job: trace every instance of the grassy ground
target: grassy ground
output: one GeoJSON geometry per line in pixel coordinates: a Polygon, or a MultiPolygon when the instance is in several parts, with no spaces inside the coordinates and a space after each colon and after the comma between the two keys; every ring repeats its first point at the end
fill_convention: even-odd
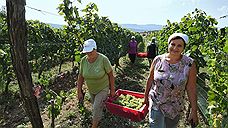
{"type": "MultiPolygon", "coordinates": [[[[63,69],[65,74],[61,75],[55,75],[52,84],[49,88],[57,92],[64,90],[68,95],[63,103],[61,112],[59,116],[55,120],[55,128],[86,128],[91,126],[91,111],[92,107],[89,101],[90,101],[88,93],[86,93],[84,103],[85,108],[84,109],[79,106],[77,98],[77,93],[75,83],[77,76],[77,71],[72,73],[70,64],[65,64],[63,69]]],[[[124,89],[139,92],[144,92],[147,77],[149,74],[149,68],[147,59],[137,58],[135,65],[130,63],[127,57],[123,57],[120,61],[121,68],[116,68],[115,73],[116,78],[115,83],[116,89],[124,89]]],[[[23,128],[24,127],[31,127],[31,125],[23,110],[20,102],[18,93],[6,97],[4,96],[0,96],[1,100],[0,101],[1,105],[0,110],[0,127],[6,128],[17,127],[23,128]]],[[[107,111],[104,111],[104,117],[100,124],[100,128],[149,128],[148,119],[148,114],[145,119],[140,122],[133,122],[128,119],[119,117],[112,114],[107,111]]],[[[48,112],[47,107],[48,103],[43,101],[41,97],[38,101],[41,109],[41,113],[43,122],[45,128],[51,127],[51,120],[48,116],[48,112]]],[[[179,127],[183,128],[190,127],[186,124],[184,119],[181,119],[179,127]]],[[[197,127],[207,127],[204,123],[200,121],[200,125],[197,127]]],[[[58,74],[54,68],[52,74],[58,74]]],[[[86,86],[83,90],[87,90],[86,86]]]]}

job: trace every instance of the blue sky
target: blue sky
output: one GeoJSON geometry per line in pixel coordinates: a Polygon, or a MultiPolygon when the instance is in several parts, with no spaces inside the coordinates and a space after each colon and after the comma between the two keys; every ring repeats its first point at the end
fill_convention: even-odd
{"type": "MultiPolygon", "coordinates": [[[[193,11],[197,8],[205,11],[209,15],[217,19],[218,23],[219,21],[218,27],[228,26],[228,18],[219,19],[220,16],[228,15],[228,0],[82,0],[82,4],[80,4],[75,0],[74,0],[74,4],[81,8],[83,8],[90,2],[97,4],[99,10],[98,14],[101,16],[107,16],[112,21],[116,23],[123,24],[152,24],[165,25],[168,18],[172,22],[179,22],[184,15],[193,11]]],[[[26,7],[26,19],[31,19],[35,20],[36,19],[46,23],[65,24],[62,16],[58,16],[58,12],[57,8],[59,3],[61,3],[61,0],[26,0],[26,5],[29,7],[26,7]],[[30,7],[35,8],[45,12],[41,12],[28,8],[30,7]],[[44,13],[48,11],[50,13],[44,13]]],[[[0,6],[5,5],[5,0],[0,0],[0,6]]]]}

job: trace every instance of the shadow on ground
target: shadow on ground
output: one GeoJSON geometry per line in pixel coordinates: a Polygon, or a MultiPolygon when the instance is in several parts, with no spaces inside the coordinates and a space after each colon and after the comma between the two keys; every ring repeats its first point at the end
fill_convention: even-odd
{"type": "Polygon", "coordinates": [[[149,68],[148,64],[142,59],[141,58],[137,58],[135,63],[133,64],[129,61],[127,57],[123,57],[124,61],[122,63],[122,67],[119,68],[118,67],[115,76],[116,74],[116,89],[122,89],[134,91],[139,92],[144,92],[145,87],[146,79],[145,73],[148,72],[149,68]]]}

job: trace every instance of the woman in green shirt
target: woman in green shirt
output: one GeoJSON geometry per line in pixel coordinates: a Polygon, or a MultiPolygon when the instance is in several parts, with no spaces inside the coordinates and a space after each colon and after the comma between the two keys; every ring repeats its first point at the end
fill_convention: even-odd
{"type": "Polygon", "coordinates": [[[102,117],[104,105],[103,101],[107,98],[109,91],[112,98],[115,94],[114,81],[114,77],[112,67],[110,62],[108,58],[104,55],[96,51],[97,48],[96,43],[93,39],[90,39],[85,41],[83,46],[83,50],[82,52],[86,54],[81,60],[80,65],[79,74],[77,82],[78,92],[78,99],[81,100],[83,99],[82,86],[85,81],[86,86],[87,85],[89,93],[90,94],[93,105],[93,115],[92,128],[97,128],[98,124],[102,117]]]}

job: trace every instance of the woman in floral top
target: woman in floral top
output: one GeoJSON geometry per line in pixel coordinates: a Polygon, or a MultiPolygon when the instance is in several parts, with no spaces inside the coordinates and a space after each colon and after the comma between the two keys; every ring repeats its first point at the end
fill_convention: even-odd
{"type": "Polygon", "coordinates": [[[151,128],[176,128],[178,124],[181,112],[183,111],[185,89],[187,90],[188,98],[190,102],[191,107],[191,111],[188,120],[193,122],[195,125],[198,124],[197,105],[196,82],[196,65],[193,59],[189,57],[182,54],[186,45],[188,42],[188,36],[184,34],[180,33],[174,33],[169,37],[168,42],[168,53],[156,56],[153,61],[151,65],[150,72],[147,82],[145,93],[145,103],[149,104],[149,119],[151,128]]]}

